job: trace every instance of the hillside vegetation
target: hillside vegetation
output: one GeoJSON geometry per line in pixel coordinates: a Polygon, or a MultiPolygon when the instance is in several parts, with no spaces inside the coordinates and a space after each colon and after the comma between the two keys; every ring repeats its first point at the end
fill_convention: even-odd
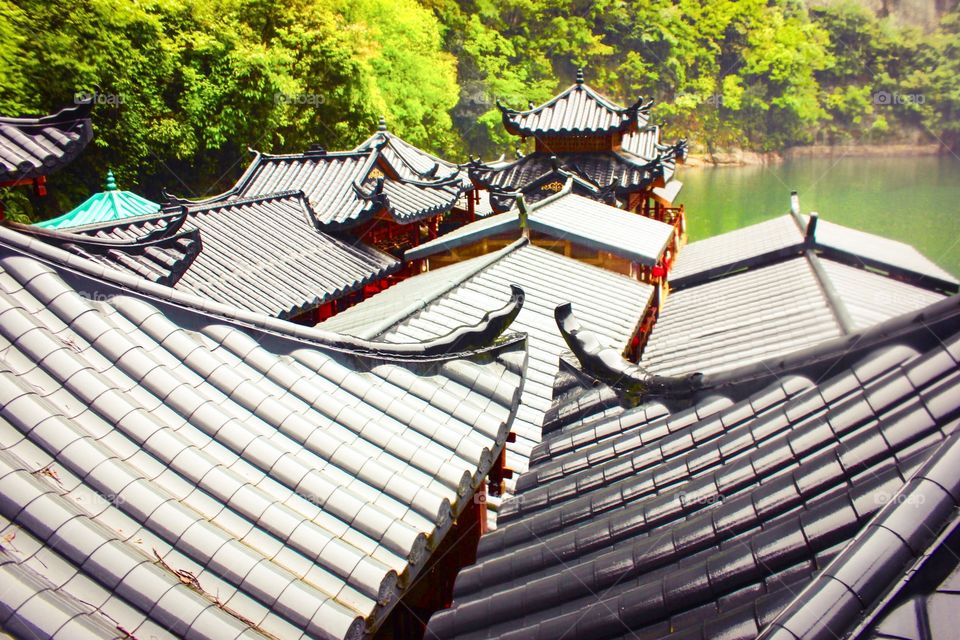
{"type": "Polygon", "coordinates": [[[627,103],[639,95],[656,98],[655,120],[666,124],[666,138],[688,137],[700,149],[733,146],[767,151],[807,143],[887,142],[925,137],[956,146],[960,138],[960,18],[955,10],[946,14],[932,31],[894,25],[855,2],[831,2],[820,8],[798,0],[613,0],[566,2],[552,0],[44,0],[21,0],[0,4],[0,114],[25,115],[52,111],[99,87],[94,116],[96,138],[79,161],[51,181],[52,193],[37,212],[21,191],[4,196],[12,213],[47,215],[74,205],[98,187],[107,168],[113,168],[120,184],[156,199],[163,187],[181,196],[200,197],[228,189],[248,162],[247,147],[276,152],[301,150],[316,142],[330,149],[350,148],[370,134],[382,113],[393,130],[416,144],[454,159],[508,153],[517,142],[504,134],[494,100],[516,107],[545,100],[572,82],[577,67],[585,67],[588,83],[627,103]]]}

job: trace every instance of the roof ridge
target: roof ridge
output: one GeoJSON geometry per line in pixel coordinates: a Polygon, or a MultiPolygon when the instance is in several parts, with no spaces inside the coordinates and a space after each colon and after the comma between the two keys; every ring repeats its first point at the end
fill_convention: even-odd
{"type": "Polygon", "coordinates": [[[278,160],[320,159],[334,157],[366,156],[373,152],[371,150],[359,150],[355,149],[351,150],[337,151],[310,152],[308,151],[296,153],[280,154],[270,154],[257,151],[250,149],[258,154],[259,158],[263,160],[278,160]]]}
{"type": "Polygon", "coordinates": [[[94,98],[91,94],[83,100],[76,100],[74,104],[63,107],[56,112],[34,117],[22,117],[0,116],[0,124],[6,124],[19,127],[28,126],[55,126],[61,124],[66,124],[88,119],[94,103],[94,98]]]}
{"type": "Polygon", "coordinates": [[[574,91],[581,90],[585,91],[588,96],[605,107],[620,114],[627,114],[633,110],[636,110],[643,101],[642,97],[631,105],[625,107],[618,104],[611,99],[596,90],[585,82],[576,82],[545,102],[537,106],[523,110],[517,110],[506,106],[498,98],[496,102],[497,106],[503,111],[509,111],[517,115],[528,115],[553,105],[574,91]]]}
{"type": "Polygon", "coordinates": [[[502,233],[512,230],[515,223],[519,231],[519,212],[513,209],[478,219],[405,251],[404,260],[415,260],[429,257],[441,252],[456,248],[487,237],[493,234],[502,233]]]}
{"type": "Polygon", "coordinates": [[[432,182],[428,181],[409,179],[403,178],[402,176],[395,179],[390,178],[392,181],[424,188],[439,189],[450,186],[454,186],[458,183],[462,186],[463,182],[457,174],[451,176],[446,178],[438,179],[432,182]]]}
{"type": "Polygon", "coordinates": [[[845,303],[837,291],[832,281],[829,277],[814,250],[808,246],[803,250],[803,254],[823,294],[828,306],[833,314],[842,333],[847,336],[855,330],[855,324],[845,303]]]}
{"type": "MultiPolygon", "coordinates": [[[[0,246],[59,270],[73,272],[77,277],[93,280],[111,289],[118,289],[117,294],[143,296],[152,304],[182,308],[203,315],[212,315],[222,322],[233,323],[266,336],[374,360],[413,362],[447,361],[462,358],[465,353],[483,353],[500,350],[527,338],[521,335],[502,343],[462,352],[451,351],[449,341],[440,338],[418,343],[396,344],[372,341],[335,333],[320,328],[298,325],[263,314],[242,309],[158,284],[91,261],[44,242],[38,238],[18,233],[8,226],[0,225],[0,246]]],[[[473,329],[477,333],[484,333],[486,326],[473,329]]]]}
{"type": "Polygon", "coordinates": [[[207,211],[218,208],[225,208],[261,202],[294,198],[298,199],[306,204],[306,197],[303,191],[299,189],[290,189],[271,193],[246,196],[239,196],[233,199],[228,199],[220,201],[195,205],[191,207],[189,204],[185,205],[190,213],[198,213],[207,211]]]}
{"type": "Polygon", "coordinates": [[[504,248],[477,258],[477,263],[475,267],[461,274],[455,279],[447,283],[445,287],[440,288],[428,299],[417,300],[406,307],[384,318],[378,323],[370,325],[365,333],[372,339],[381,335],[402,321],[425,308],[482,271],[488,268],[516,250],[529,244],[529,240],[525,238],[520,238],[504,248]]]}
{"type": "Polygon", "coordinates": [[[626,163],[637,168],[647,168],[657,164],[662,164],[665,158],[659,154],[655,158],[649,159],[644,158],[627,150],[619,149],[621,150],[611,150],[610,152],[626,163]]]}
{"type": "Polygon", "coordinates": [[[195,234],[196,230],[180,231],[179,227],[158,237],[153,236],[149,233],[143,236],[131,239],[106,238],[58,229],[47,229],[19,223],[9,220],[4,220],[1,224],[25,235],[38,238],[45,238],[54,243],[73,243],[82,247],[95,247],[106,250],[111,249],[138,249],[168,243],[178,238],[195,234]]]}

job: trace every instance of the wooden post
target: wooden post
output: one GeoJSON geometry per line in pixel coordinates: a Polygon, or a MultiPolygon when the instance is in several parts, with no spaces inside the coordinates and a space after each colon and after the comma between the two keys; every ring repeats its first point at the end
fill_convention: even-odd
{"type": "Polygon", "coordinates": [[[525,200],[521,194],[516,200],[519,211],[520,224],[523,237],[529,240],[531,237],[528,221],[528,212],[525,200]]]}
{"type": "Polygon", "coordinates": [[[479,524],[479,535],[482,536],[489,531],[486,486],[486,482],[481,482],[476,492],[474,501],[477,512],[477,517],[479,524]]]}

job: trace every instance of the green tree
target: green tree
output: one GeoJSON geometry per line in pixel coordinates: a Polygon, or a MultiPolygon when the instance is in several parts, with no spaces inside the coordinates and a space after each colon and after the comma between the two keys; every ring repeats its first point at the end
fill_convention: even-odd
{"type": "MultiPolygon", "coordinates": [[[[0,8],[0,55],[7,71],[0,80],[0,113],[15,115],[48,112],[70,103],[76,94],[99,86],[106,101],[94,109],[95,140],[80,159],[51,181],[51,196],[34,215],[50,215],[74,205],[99,187],[107,167],[113,168],[121,185],[157,199],[163,187],[187,197],[203,197],[223,190],[233,183],[247,163],[247,146],[269,151],[298,151],[316,141],[332,149],[352,146],[370,134],[381,112],[391,120],[391,129],[432,150],[449,154],[459,147],[448,112],[459,98],[454,59],[442,49],[441,26],[433,13],[410,0],[398,3],[381,0],[345,0],[338,4],[314,0],[84,0],[22,0],[0,8]],[[43,29],[30,32],[30,25],[44,25],[43,29]]],[[[12,209],[29,212],[22,199],[11,204],[12,209]]]]}

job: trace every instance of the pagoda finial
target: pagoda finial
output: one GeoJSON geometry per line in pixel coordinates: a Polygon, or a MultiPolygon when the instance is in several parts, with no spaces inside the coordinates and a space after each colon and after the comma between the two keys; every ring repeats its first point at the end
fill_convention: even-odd
{"type": "Polygon", "coordinates": [[[108,169],[105,180],[104,188],[108,191],[113,191],[118,190],[114,175],[111,170],[108,169]]]}
{"type": "Polygon", "coordinates": [[[577,69],[576,82],[578,85],[582,85],[584,83],[584,79],[583,68],[581,67],[577,69]]]}
{"type": "Polygon", "coordinates": [[[387,124],[384,116],[380,114],[379,119],[378,130],[381,131],[387,131],[387,124]]]}

